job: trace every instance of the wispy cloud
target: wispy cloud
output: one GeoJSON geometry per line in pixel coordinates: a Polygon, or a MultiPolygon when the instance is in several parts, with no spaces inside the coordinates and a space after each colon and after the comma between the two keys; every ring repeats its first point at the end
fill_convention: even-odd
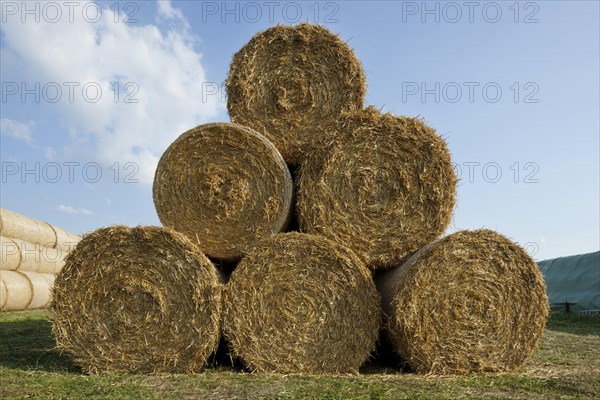
{"type": "Polygon", "coordinates": [[[68,214],[94,215],[92,214],[95,214],[91,211],[87,209],[83,208],[76,208],[72,206],[68,205],[59,204],[55,209],[61,212],[68,214]]]}
{"type": "Polygon", "coordinates": [[[157,4],[158,4],[158,13],[159,17],[162,17],[168,19],[176,19],[187,23],[187,19],[183,15],[181,10],[173,7],[171,0],[159,0],[157,4]]]}
{"type": "Polygon", "coordinates": [[[33,135],[31,130],[31,126],[33,126],[33,121],[29,121],[26,123],[6,118],[2,118],[0,121],[0,130],[1,134],[23,141],[29,144],[33,144],[34,142],[33,135]]]}
{"type": "Polygon", "coordinates": [[[56,150],[51,146],[45,146],[43,147],[35,140],[32,129],[35,125],[35,122],[31,120],[24,122],[19,121],[7,118],[2,118],[0,121],[0,133],[4,136],[11,137],[24,142],[30,146],[33,149],[44,152],[45,157],[49,160],[53,160],[56,156],[56,150]]]}
{"type": "Polygon", "coordinates": [[[46,146],[45,148],[44,146],[44,151],[45,155],[48,160],[52,160],[55,159],[56,155],[56,152],[54,148],[50,146],[46,146]]]}

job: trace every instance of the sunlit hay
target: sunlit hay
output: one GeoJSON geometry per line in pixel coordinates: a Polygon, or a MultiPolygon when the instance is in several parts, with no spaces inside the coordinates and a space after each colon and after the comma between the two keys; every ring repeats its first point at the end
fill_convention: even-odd
{"type": "Polygon", "coordinates": [[[76,363],[89,373],[111,370],[124,370],[134,372],[195,372],[201,370],[210,355],[216,350],[220,336],[221,304],[221,286],[214,266],[198,247],[183,235],[167,228],[115,226],[101,229],[87,235],[67,258],[65,266],[55,280],[53,306],[54,313],[53,332],[59,349],[71,355],[76,363]]]}
{"type": "Polygon", "coordinates": [[[241,358],[247,367],[254,371],[284,373],[341,373],[356,372],[374,349],[381,323],[380,300],[369,271],[350,250],[323,237],[293,232],[276,235],[260,244],[244,257],[230,278],[224,299],[224,334],[230,343],[232,354],[241,358]]]}
{"type": "Polygon", "coordinates": [[[544,281],[536,264],[521,247],[496,232],[487,230],[457,232],[425,247],[396,269],[385,271],[375,278],[381,295],[384,312],[387,316],[386,331],[396,351],[419,373],[454,374],[516,370],[529,358],[543,334],[549,308],[544,281]]]}
{"type": "Polygon", "coordinates": [[[289,164],[298,164],[314,147],[323,129],[336,121],[341,113],[362,109],[366,90],[365,76],[361,64],[350,47],[337,36],[322,26],[303,23],[295,26],[275,26],[257,34],[234,55],[226,84],[229,114],[233,121],[253,128],[272,141],[289,164]]]}
{"type": "Polygon", "coordinates": [[[321,234],[351,248],[371,269],[384,269],[397,265],[422,246],[438,238],[450,223],[455,200],[456,179],[447,145],[437,134],[420,119],[383,114],[373,107],[366,109],[343,118],[336,129],[339,138],[308,157],[301,167],[299,173],[297,209],[301,231],[321,234]]]}
{"type": "Polygon", "coordinates": [[[285,229],[292,212],[293,185],[291,176],[286,164],[274,146],[261,135],[251,129],[236,124],[224,123],[212,123],[199,126],[182,134],[166,151],[160,160],[154,179],[153,193],[155,207],[162,224],[185,234],[199,245],[207,255],[219,259],[232,261],[243,255],[247,249],[259,241],[285,229]]]}

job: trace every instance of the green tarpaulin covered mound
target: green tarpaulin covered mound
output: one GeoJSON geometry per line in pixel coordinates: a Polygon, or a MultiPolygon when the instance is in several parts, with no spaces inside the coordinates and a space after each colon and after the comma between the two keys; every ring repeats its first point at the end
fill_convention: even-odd
{"type": "Polygon", "coordinates": [[[563,257],[537,262],[546,281],[548,295],[552,309],[565,311],[567,304],[570,311],[600,315],[600,251],[592,253],[563,257]]]}

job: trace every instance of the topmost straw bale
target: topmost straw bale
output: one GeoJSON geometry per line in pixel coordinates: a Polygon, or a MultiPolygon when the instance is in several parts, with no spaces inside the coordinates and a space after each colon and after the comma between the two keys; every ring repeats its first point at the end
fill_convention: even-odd
{"type": "Polygon", "coordinates": [[[257,34],[234,55],[226,85],[228,97],[228,111],[233,121],[253,128],[273,142],[288,164],[298,164],[309,151],[324,128],[334,122],[342,112],[353,111],[362,108],[366,91],[365,77],[361,64],[350,47],[337,36],[322,26],[303,23],[296,26],[275,26],[257,34]]]}

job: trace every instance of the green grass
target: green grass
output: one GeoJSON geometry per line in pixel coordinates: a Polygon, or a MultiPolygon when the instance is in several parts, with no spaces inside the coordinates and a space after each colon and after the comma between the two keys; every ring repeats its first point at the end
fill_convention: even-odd
{"type": "Polygon", "coordinates": [[[422,399],[435,398],[510,399],[555,398],[573,399],[580,398],[600,398],[600,319],[580,317],[573,315],[555,315],[549,321],[543,341],[533,357],[520,373],[475,375],[456,377],[423,377],[380,364],[366,366],[361,376],[329,376],[248,374],[234,368],[222,366],[210,368],[201,374],[191,375],[158,374],[150,375],[137,375],[125,373],[103,373],[96,376],[85,375],[64,356],[54,350],[54,341],[51,334],[50,313],[46,311],[0,313],[0,398],[37,398],[44,399],[61,398],[86,399],[90,398],[209,399],[400,399],[407,398],[422,399]]]}

